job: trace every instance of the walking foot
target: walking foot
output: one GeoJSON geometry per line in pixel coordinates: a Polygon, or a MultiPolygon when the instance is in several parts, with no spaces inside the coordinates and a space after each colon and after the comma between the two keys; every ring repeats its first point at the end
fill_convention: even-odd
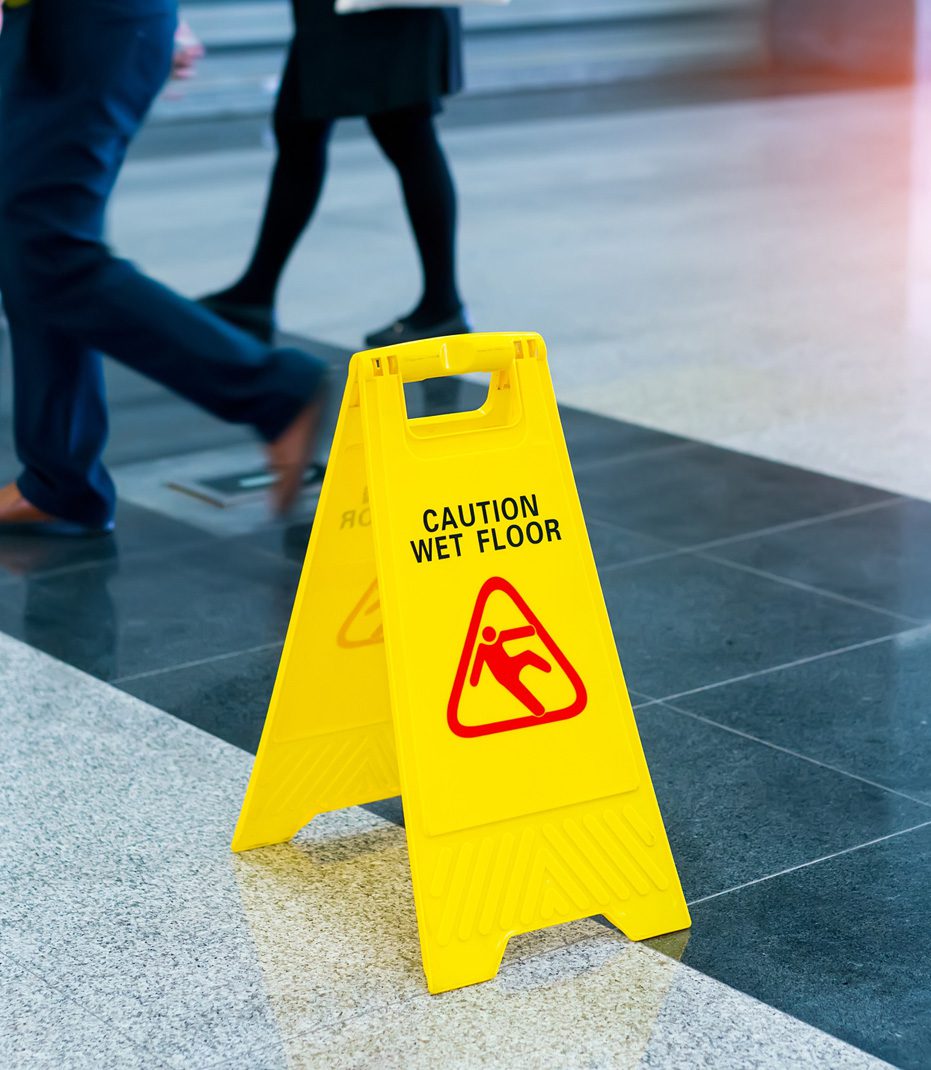
{"type": "Polygon", "coordinates": [[[61,519],[47,513],[33,505],[24,498],[15,482],[0,488],[0,535],[29,535],[79,537],[90,537],[108,534],[113,531],[114,525],[112,521],[104,525],[98,526],[86,525],[61,519]]]}
{"type": "Polygon", "coordinates": [[[272,506],[275,513],[280,516],[287,514],[293,506],[302,488],[305,470],[312,457],[317,442],[328,393],[328,381],[324,378],[309,402],[279,437],[266,445],[266,453],[269,469],[278,476],[272,492],[272,506]]]}
{"type": "Polygon", "coordinates": [[[409,317],[404,317],[381,329],[370,333],[365,338],[366,345],[371,348],[377,348],[436,337],[459,334],[471,333],[472,329],[465,308],[461,307],[454,314],[434,322],[424,323],[414,321],[409,317]]]}

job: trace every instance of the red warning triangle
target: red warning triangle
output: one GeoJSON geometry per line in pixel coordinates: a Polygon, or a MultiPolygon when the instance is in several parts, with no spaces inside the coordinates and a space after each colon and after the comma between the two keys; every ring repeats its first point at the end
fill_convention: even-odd
{"type": "Polygon", "coordinates": [[[457,736],[469,738],[569,719],[581,713],[587,702],[587,691],[578,673],[543,625],[511,583],[501,577],[491,577],[481,588],[473,611],[448,706],[447,715],[449,727],[457,736]],[[524,715],[477,724],[466,724],[459,718],[464,689],[477,687],[480,682],[491,678],[527,711],[524,715]],[[527,667],[549,675],[556,667],[561,671],[574,693],[572,701],[557,708],[549,708],[520,677],[527,667]],[[499,629],[489,622],[483,623],[489,598],[496,592],[504,594],[523,619],[522,626],[499,629]],[[537,640],[543,646],[551,661],[532,649],[537,640]]]}
{"type": "Polygon", "coordinates": [[[366,590],[341,627],[337,637],[338,646],[350,649],[383,643],[383,628],[377,580],[374,580],[366,590]]]}

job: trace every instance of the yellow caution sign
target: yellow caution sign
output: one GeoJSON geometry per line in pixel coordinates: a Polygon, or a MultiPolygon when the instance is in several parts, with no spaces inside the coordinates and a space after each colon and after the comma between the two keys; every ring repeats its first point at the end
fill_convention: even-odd
{"type": "Polygon", "coordinates": [[[432,993],[493,978],[510,936],[591,915],[603,915],[634,940],[686,928],[690,922],[630,706],[568,459],[542,340],[532,333],[454,336],[360,353],[352,361],[333,447],[261,744],[232,845],[237,852],[289,839],[317,813],[402,793],[425,973],[432,993]],[[403,385],[435,376],[492,372],[488,398],[475,412],[408,419],[403,385]]]}

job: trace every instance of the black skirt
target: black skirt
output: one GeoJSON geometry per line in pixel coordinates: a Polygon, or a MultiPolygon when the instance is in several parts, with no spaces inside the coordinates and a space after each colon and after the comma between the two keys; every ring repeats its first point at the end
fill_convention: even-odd
{"type": "Polygon", "coordinates": [[[355,14],[337,15],[334,10],[335,0],[293,0],[295,31],[281,90],[291,107],[307,119],[331,119],[348,116],[362,116],[419,105],[438,110],[440,98],[458,92],[462,85],[462,42],[458,8],[395,8],[355,14]]]}

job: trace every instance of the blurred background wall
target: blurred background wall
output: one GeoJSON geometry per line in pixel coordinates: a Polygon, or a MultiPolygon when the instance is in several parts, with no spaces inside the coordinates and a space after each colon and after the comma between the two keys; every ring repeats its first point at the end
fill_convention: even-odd
{"type": "MultiPolygon", "coordinates": [[[[510,7],[466,8],[468,93],[473,97],[539,89],[561,89],[722,73],[833,74],[890,80],[908,79],[914,70],[920,11],[928,0],[514,0],[510,7]]],[[[155,110],[155,122],[254,117],[268,111],[291,26],[290,0],[198,0],[185,6],[186,15],[209,49],[197,80],[181,92],[168,93],[155,110]]]]}
{"type": "MultiPolygon", "coordinates": [[[[468,91],[472,94],[603,84],[620,80],[737,69],[758,69],[767,63],[767,9],[765,0],[515,0],[510,6],[466,9],[468,91]]],[[[159,120],[239,114],[266,110],[290,29],[289,0],[200,0],[185,7],[187,16],[209,49],[198,80],[183,94],[163,100],[156,115],[159,120]]]]}

